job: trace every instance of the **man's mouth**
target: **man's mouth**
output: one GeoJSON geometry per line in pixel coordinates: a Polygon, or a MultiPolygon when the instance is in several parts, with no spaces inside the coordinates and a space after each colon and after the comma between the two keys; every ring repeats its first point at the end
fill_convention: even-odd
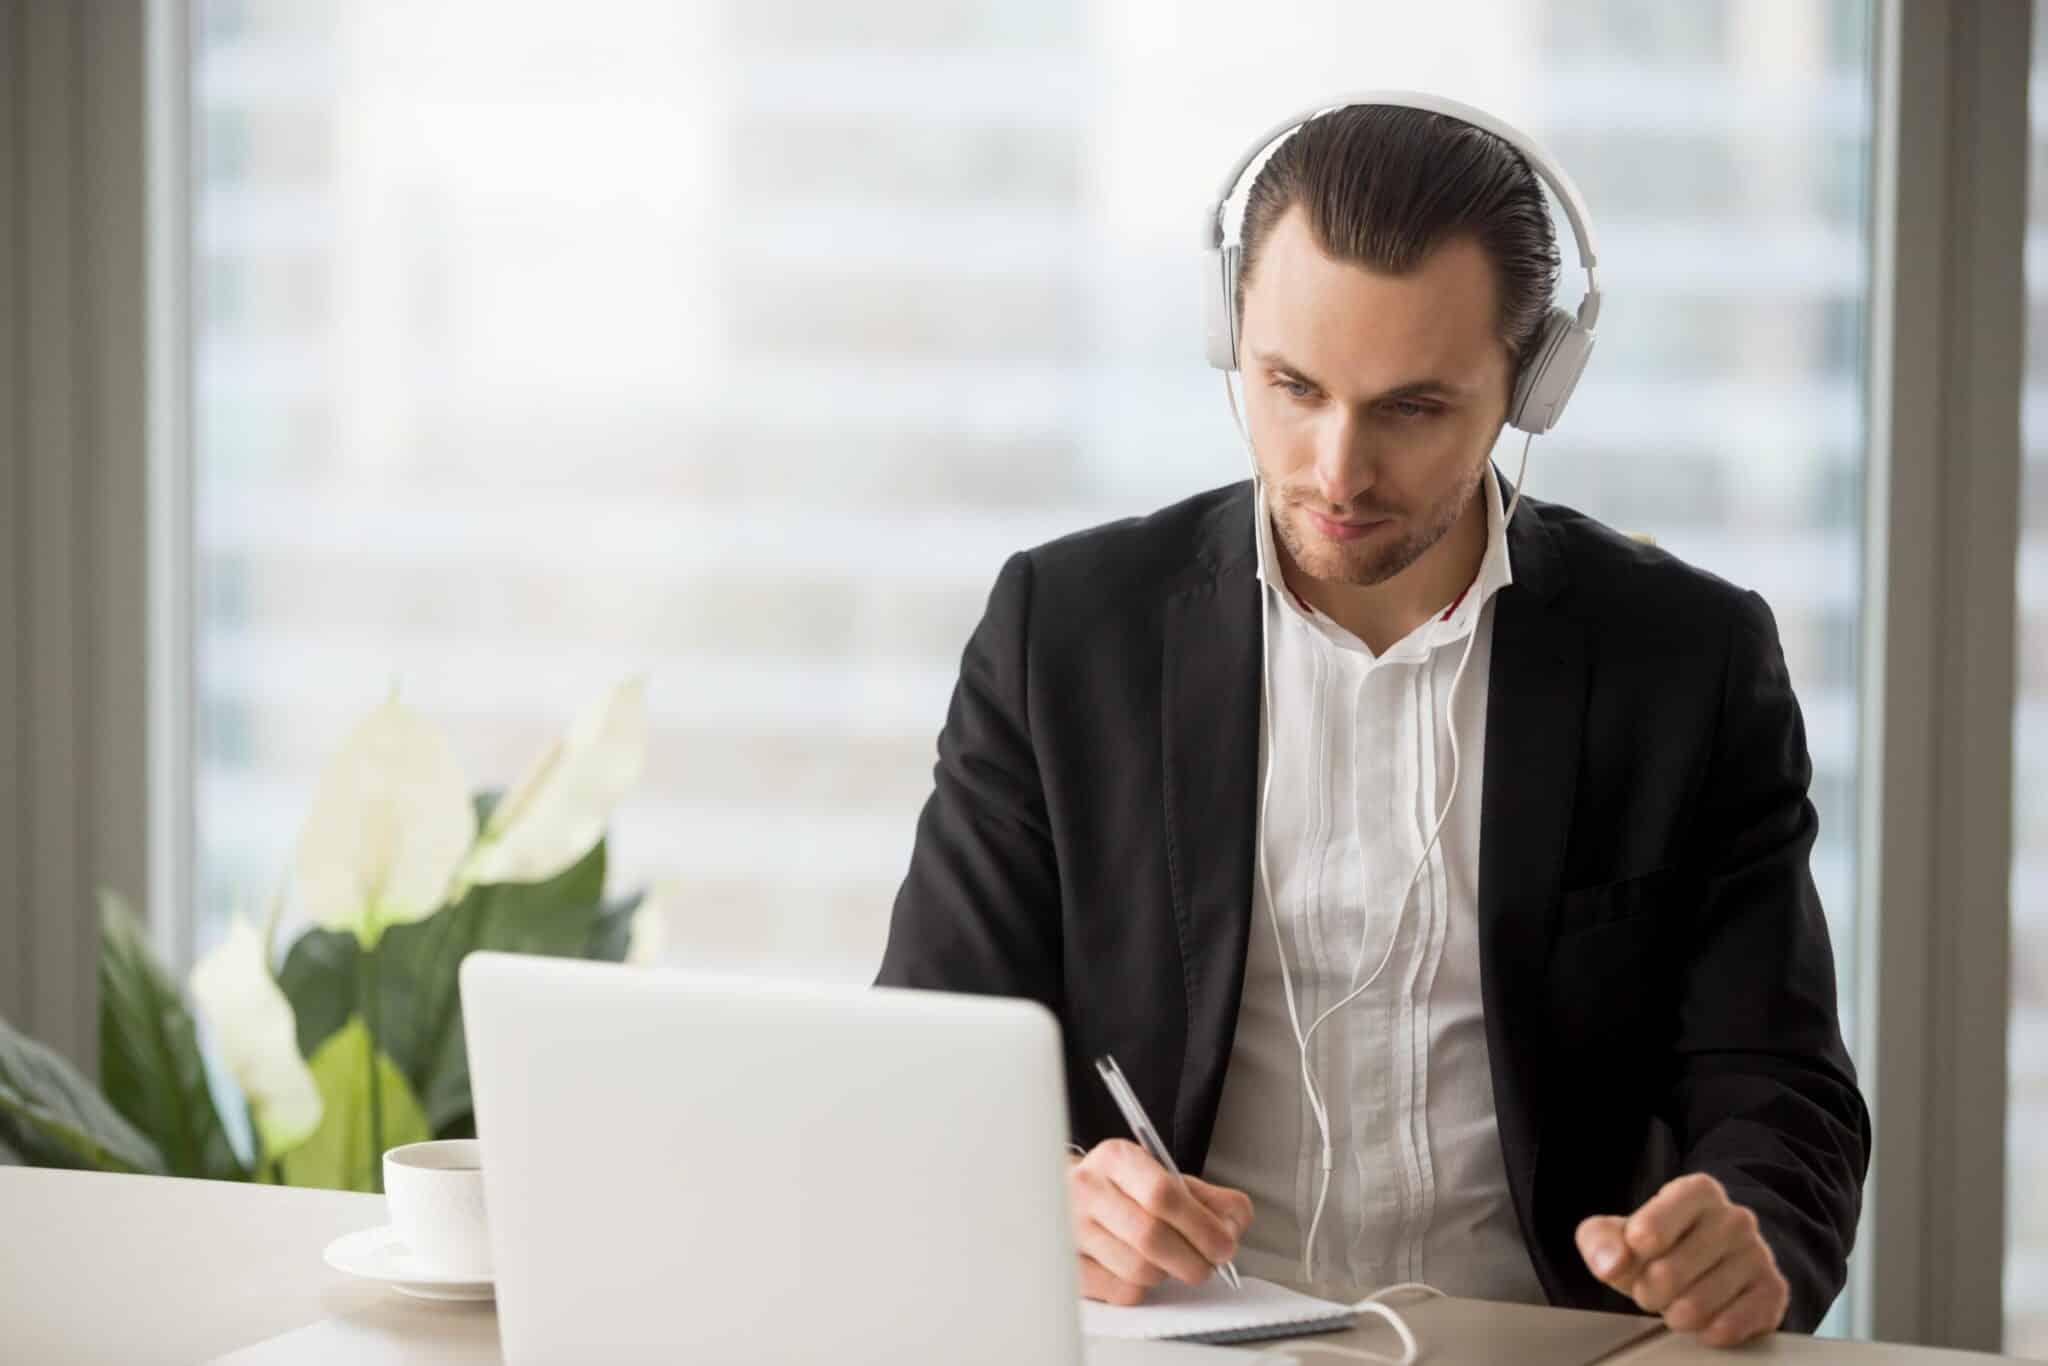
{"type": "Polygon", "coordinates": [[[1355,521],[1339,520],[1310,510],[1309,515],[1321,533],[1332,540],[1347,541],[1359,539],[1374,529],[1387,523],[1391,519],[1375,518],[1355,521]]]}

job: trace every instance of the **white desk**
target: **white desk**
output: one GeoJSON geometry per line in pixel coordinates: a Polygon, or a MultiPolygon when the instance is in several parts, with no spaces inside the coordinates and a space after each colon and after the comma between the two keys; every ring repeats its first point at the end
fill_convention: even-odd
{"type": "MultiPolygon", "coordinates": [[[[41,1366],[75,1363],[193,1363],[225,1358],[230,1365],[495,1366],[499,1359],[492,1307],[427,1303],[359,1283],[324,1266],[320,1252],[333,1237],[386,1221],[382,1197],[161,1178],[0,1168],[0,1357],[41,1366]]],[[[1545,1359],[1545,1343],[1603,1336],[1619,1347],[1647,1330],[1652,1335],[1604,1359],[1603,1366],[1725,1366],[1756,1359],[1875,1366],[1919,1366],[1999,1360],[1982,1355],[1779,1336],[1736,1356],[1713,1351],[1635,1318],[1444,1299],[1414,1306],[1410,1314],[1432,1366],[1545,1359]]],[[[1142,1348],[1091,1352],[1091,1366],[1165,1366],[1230,1359],[1224,1350],[1142,1348]]],[[[1392,1341],[1373,1326],[1317,1340],[1387,1349],[1392,1341]]],[[[973,1360],[972,1344],[962,1344],[961,1360],[973,1360]]]]}

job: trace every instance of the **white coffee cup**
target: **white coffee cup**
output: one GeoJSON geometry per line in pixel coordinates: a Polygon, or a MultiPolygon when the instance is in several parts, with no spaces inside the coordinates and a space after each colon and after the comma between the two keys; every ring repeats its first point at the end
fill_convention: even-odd
{"type": "Polygon", "coordinates": [[[417,1266],[432,1273],[490,1279],[492,1272],[480,1150],[476,1139],[419,1142],[387,1150],[383,1158],[384,1184],[391,1218],[417,1266]]]}

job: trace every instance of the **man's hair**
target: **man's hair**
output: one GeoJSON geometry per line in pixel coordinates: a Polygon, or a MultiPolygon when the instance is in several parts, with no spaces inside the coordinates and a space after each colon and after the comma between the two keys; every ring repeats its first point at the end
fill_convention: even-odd
{"type": "Polygon", "coordinates": [[[1464,235],[1475,239],[1494,267],[1498,311],[1497,330],[1511,357],[1510,385],[1526,362],[1551,305],[1559,269],[1558,247],[1540,181],[1520,153],[1500,137],[1445,115],[1397,106],[1363,105],[1337,109],[1311,119],[1279,146],[1255,177],[1246,201],[1236,302],[1239,312],[1262,249],[1279,218],[1297,204],[1305,207],[1313,236],[1330,256],[1387,274],[1406,274],[1445,241],[1464,235]]]}

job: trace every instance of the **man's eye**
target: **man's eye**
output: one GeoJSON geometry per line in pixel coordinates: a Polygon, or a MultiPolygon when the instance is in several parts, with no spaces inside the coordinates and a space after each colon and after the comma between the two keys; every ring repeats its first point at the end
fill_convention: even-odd
{"type": "Polygon", "coordinates": [[[1273,384],[1295,398],[1300,399],[1309,397],[1313,390],[1309,385],[1301,381],[1286,377],[1274,377],[1273,384]]]}
{"type": "Polygon", "coordinates": [[[1388,406],[1398,416],[1405,419],[1421,418],[1434,415],[1439,411],[1435,405],[1411,400],[1396,400],[1388,406]]]}

